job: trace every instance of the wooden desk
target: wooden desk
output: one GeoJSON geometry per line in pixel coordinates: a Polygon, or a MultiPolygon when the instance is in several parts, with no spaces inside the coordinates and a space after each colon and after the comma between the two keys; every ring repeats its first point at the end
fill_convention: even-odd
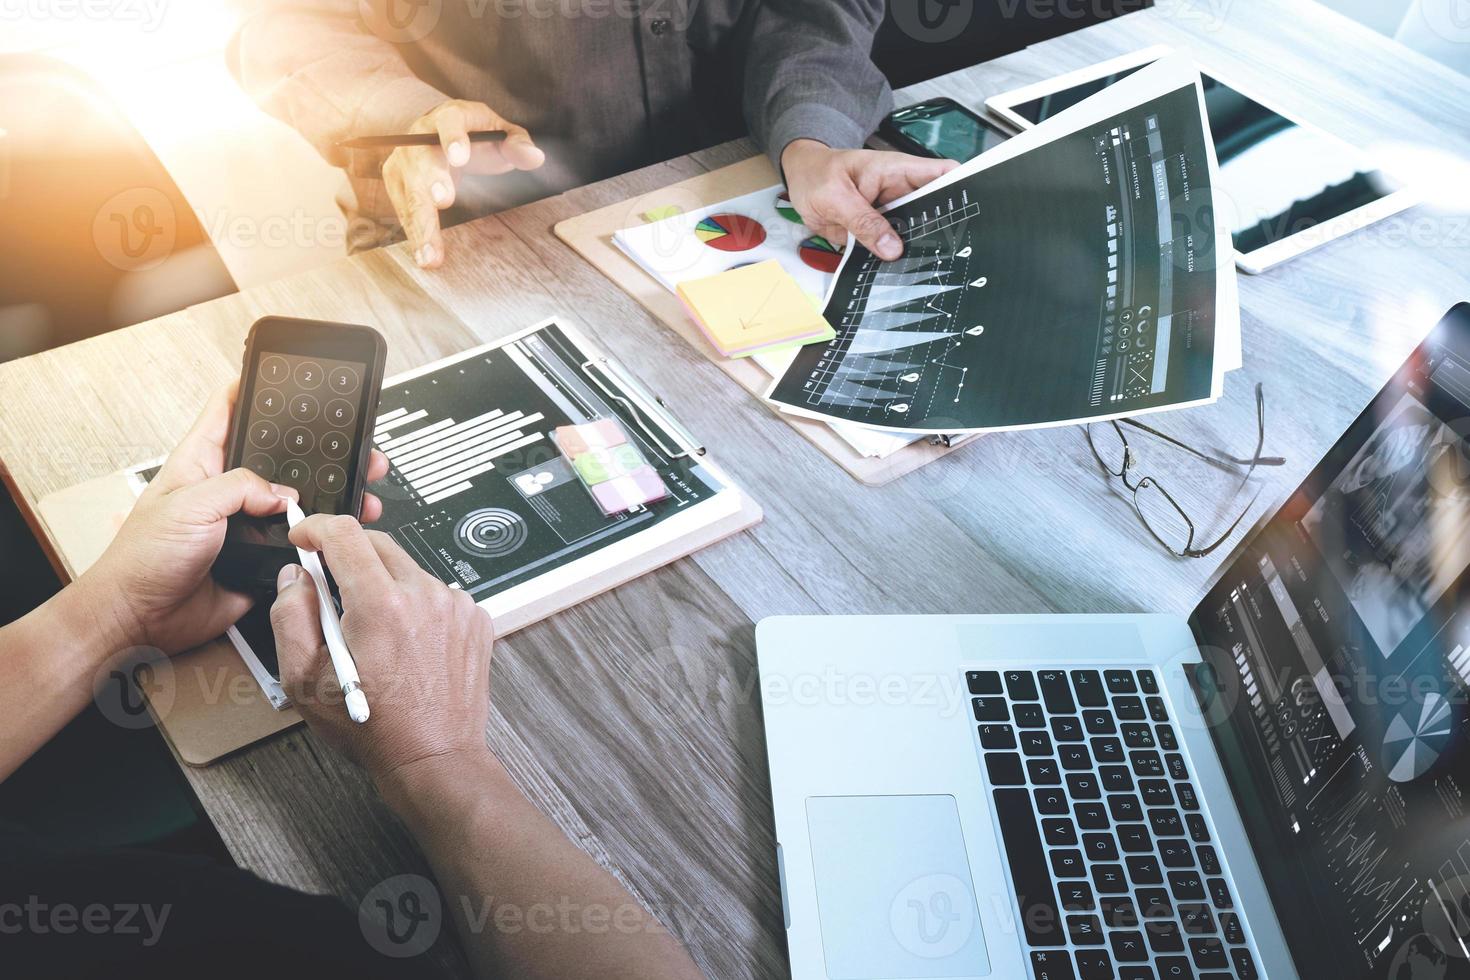
{"type": "MultiPolygon", "coordinates": [[[[45,494],[167,450],[182,433],[210,388],[234,374],[245,329],[264,312],[374,323],[389,337],[391,372],[509,332],[551,313],[567,316],[642,374],[766,508],[766,522],[745,534],[516,635],[496,648],[490,740],[528,792],[582,847],[612,869],[685,940],[713,978],[782,976],[785,962],[753,644],[753,623],[772,613],[1188,611],[1219,562],[1172,560],[1151,541],[1072,428],[989,437],[883,489],[862,488],[553,237],[553,222],[752,154],[737,141],[451,230],[446,268],[421,273],[398,246],[0,368],[0,451],[14,495],[27,509],[45,494]]],[[[1256,506],[1264,511],[1294,486],[1445,309],[1470,295],[1470,231],[1463,218],[1419,208],[1241,284],[1246,362],[1218,405],[1159,418],[1165,431],[1205,444],[1248,449],[1253,428],[1252,381],[1267,386],[1269,451],[1288,456],[1256,506]]],[[[1267,92],[1286,109],[1360,144],[1387,137],[1470,157],[1470,81],[1312,4],[1257,0],[1162,0],[1160,6],[904,92],[905,100],[947,93],[979,107],[986,95],[1154,43],[1170,43],[1267,92]]],[[[381,879],[425,868],[420,856],[361,775],[299,729],[188,777],[239,863],[269,879],[357,903],[381,879]]],[[[1142,445],[1145,461],[1204,513],[1223,508],[1213,483],[1157,445],[1142,445]]],[[[464,968],[451,942],[442,942],[437,958],[454,973],[464,968]]]]}

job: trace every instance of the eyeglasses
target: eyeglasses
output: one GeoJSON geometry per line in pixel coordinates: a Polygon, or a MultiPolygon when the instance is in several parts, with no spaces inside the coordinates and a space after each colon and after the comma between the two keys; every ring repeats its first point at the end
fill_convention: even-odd
{"type": "Polygon", "coordinates": [[[1155,539],[1176,556],[1194,558],[1207,556],[1227,540],[1245,517],[1260,494],[1259,489],[1225,531],[1213,543],[1195,548],[1196,525],[1177,501],[1153,476],[1135,476],[1137,458],[1124,433],[1124,424],[1148,433],[1213,465],[1226,468],[1247,467],[1231,499],[1238,495],[1257,466],[1280,466],[1286,461],[1281,457],[1263,457],[1265,426],[1263,386],[1258,383],[1255,389],[1258,420],[1258,440],[1251,458],[1245,459],[1222,453],[1214,454],[1197,449],[1134,419],[1089,423],[1086,430],[1088,443],[1097,461],[1113,476],[1120,478],[1132,494],[1133,505],[1140,519],[1155,539]]]}

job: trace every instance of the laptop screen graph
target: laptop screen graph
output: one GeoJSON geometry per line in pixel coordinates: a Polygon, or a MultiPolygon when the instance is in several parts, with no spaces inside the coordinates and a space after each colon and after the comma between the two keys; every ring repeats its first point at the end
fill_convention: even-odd
{"type": "Polygon", "coordinates": [[[1205,660],[1191,678],[1209,717],[1219,718],[1210,730],[1301,976],[1460,976],[1470,972],[1470,715],[1470,443],[1470,306],[1461,304],[1442,321],[1282,507],[1238,550],[1190,620],[1205,660]]]}

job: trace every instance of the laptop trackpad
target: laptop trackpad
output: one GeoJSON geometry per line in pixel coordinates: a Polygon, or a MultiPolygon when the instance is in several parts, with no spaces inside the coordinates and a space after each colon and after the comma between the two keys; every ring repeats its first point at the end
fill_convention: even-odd
{"type": "Polygon", "coordinates": [[[955,799],[947,795],[810,797],[806,805],[827,974],[831,980],[874,980],[878,978],[947,978],[988,975],[990,967],[955,799]]]}

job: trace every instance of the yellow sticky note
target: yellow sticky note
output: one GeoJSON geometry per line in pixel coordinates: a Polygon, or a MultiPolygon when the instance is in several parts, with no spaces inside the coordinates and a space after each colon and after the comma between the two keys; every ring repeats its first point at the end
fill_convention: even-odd
{"type": "Polygon", "coordinates": [[[666,205],[653,208],[643,213],[642,217],[645,222],[650,223],[676,216],[684,212],[682,208],[676,205],[666,205]]]}
{"type": "Polygon", "coordinates": [[[835,332],[791,275],[774,259],[678,284],[677,293],[707,337],[720,353],[728,357],[742,357],[772,347],[828,341],[835,337],[835,332]]]}

